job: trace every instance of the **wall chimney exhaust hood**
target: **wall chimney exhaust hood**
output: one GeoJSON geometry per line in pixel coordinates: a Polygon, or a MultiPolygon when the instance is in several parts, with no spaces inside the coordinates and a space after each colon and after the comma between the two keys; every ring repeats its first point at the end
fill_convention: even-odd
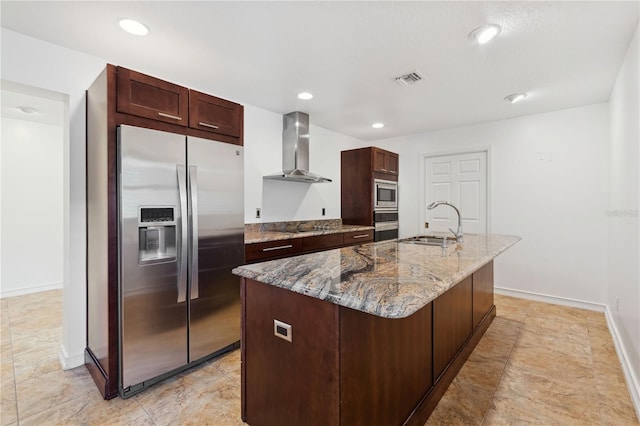
{"type": "Polygon", "coordinates": [[[316,183],[331,182],[333,180],[319,176],[308,171],[309,167],[309,115],[301,112],[292,112],[283,116],[283,171],[272,175],[264,176],[263,179],[270,179],[294,182],[311,183],[316,183]]]}

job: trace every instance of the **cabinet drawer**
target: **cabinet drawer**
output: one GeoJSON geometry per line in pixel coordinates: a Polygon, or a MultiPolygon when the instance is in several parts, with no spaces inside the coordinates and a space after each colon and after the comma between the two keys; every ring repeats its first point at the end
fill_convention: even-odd
{"type": "Polygon", "coordinates": [[[265,260],[272,259],[300,254],[302,250],[302,242],[300,238],[292,239],[249,244],[245,245],[245,260],[248,262],[259,260],[265,260]]]}
{"type": "Polygon", "coordinates": [[[306,252],[335,248],[339,247],[343,245],[343,241],[342,234],[337,233],[335,234],[331,234],[318,236],[308,237],[303,238],[303,251],[306,252]]]}
{"type": "Polygon", "coordinates": [[[196,91],[190,89],[189,94],[189,127],[201,130],[237,137],[241,136],[242,119],[243,107],[238,104],[196,91]]]}
{"type": "Polygon", "coordinates": [[[349,245],[360,244],[373,241],[374,237],[374,230],[365,230],[363,231],[355,231],[343,233],[343,245],[349,245]]]}
{"type": "Polygon", "coordinates": [[[187,127],[188,122],[188,100],[189,92],[187,88],[118,66],[117,73],[117,112],[134,115],[179,125],[187,127]]]}

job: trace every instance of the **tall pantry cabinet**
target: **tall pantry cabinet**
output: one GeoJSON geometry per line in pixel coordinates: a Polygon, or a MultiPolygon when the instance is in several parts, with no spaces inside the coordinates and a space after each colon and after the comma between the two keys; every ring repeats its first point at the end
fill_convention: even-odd
{"type": "Polygon", "coordinates": [[[379,179],[397,182],[399,173],[399,154],[376,147],[368,147],[356,149],[341,151],[341,216],[344,224],[375,226],[374,213],[374,180],[379,179]]]}

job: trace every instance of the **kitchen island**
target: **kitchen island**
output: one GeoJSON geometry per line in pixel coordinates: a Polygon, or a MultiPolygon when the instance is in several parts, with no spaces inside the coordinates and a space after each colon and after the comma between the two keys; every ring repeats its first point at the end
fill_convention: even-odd
{"type": "Polygon", "coordinates": [[[366,244],[238,267],[233,272],[242,277],[242,418],[251,425],[303,424],[308,425],[382,425],[423,424],[495,316],[493,300],[493,259],[520,239],[513,236],[489,235],[466,235],[466,242],[445,248],[393,241],[366,244]]]}

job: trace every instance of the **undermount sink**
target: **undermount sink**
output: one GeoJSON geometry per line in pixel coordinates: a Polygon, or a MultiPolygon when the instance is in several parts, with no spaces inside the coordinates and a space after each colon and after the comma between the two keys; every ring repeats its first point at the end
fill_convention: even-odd
{"type": "Polygon", "coordinates": [[[440,246],[446,246],[450,244],[455,244],[456,242],[455,238],[451,237],[427,236],[417,236],[404,239],[398,240],[398,242],[403,243],[417,244],[421,245],[440,246]]]}

